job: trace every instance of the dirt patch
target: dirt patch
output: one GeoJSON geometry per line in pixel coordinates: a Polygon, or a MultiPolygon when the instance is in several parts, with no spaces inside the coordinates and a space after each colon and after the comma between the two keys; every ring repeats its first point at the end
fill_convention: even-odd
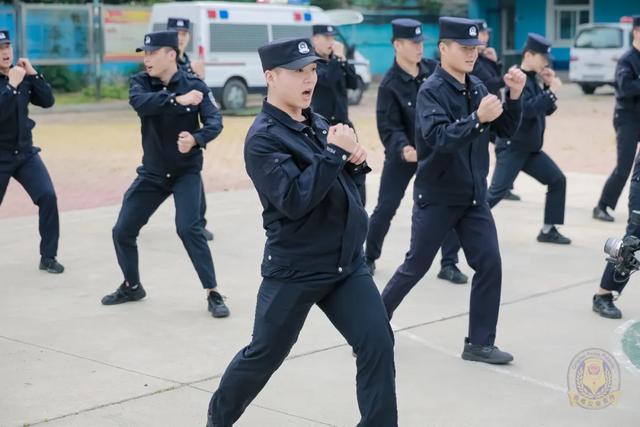
{"type": "MultiPolygon", "coordinates": [[[[43,149],[42,156],[52,176],[58,195],[60,209],[64,211],[119,204],[125,191],[135,176],[135,168],[139,165],[142,153],[138,118],[131,110],[117,111],[52,114],[39,114],[35,110],[33,116],[38,124],[34,132],[34,141],[43,149]]],[[[609,174],[615,163],[615,136],[612,125],[613,97],[611,92],[593,96],[584,96],[576,85],[565,85],[559,93],[558,111],[548,119],[545,149],[564,171],[609,174]]],[[[251,186],[244,168],[242,149],[244,139],[254,117],[225,117],[223,134],[206,149],[203,176],[207,192],[232,190],[251,186]]],[[[362,104],[352,108],[350,113],[361,142],[369,149],[369,162],[376,173],[380,171],[384,158],[383,149],[377,134],[375,116],[376,87],[365,93],[362,104]]],[[[19,184],[12,180],[0,210],[0,218],[33,214],[38,211],[19,184]]]]}

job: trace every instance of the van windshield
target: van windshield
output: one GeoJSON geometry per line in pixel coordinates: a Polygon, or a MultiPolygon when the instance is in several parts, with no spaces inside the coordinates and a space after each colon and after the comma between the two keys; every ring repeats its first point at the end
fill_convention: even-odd
{"type": "Polygon", "coordinates": [[[593,27],[580,31],[575,40],[574,46],[577,48],[592,48],[596,49],[613,48],[623,48],[623,33],[622,29],[610,27],[593,27]]]}

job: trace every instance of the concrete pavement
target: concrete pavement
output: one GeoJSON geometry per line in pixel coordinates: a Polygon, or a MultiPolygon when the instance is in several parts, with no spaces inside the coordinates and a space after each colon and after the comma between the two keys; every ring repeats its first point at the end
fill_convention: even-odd
{"type": "MultiPolygon", "coordinates": [[[[208,194],[208,218],[217,238],[212,247],[219,281],[233,314],[229,319],[214,320],[206,310],[204,294],[175,231],[173,202],[166,202],[140,234],[141,275],[149,296],[141,302],[112,307],[100,306],[100,297],[114,290],[121,280],[110,236],[119,206],[61,213],[62,239],[59,258],[68,270],[60,277],[37,271],[37,217],[30,216],[0,220],[0,246],[4,249],[0,280],[0,426],[40,425],[63,426],[205,426],[208,401],[231,357],[249,342],[259,278],[259,263],[264,240],[258,198],[252,190],[208,194]]],[[[593,346],[612,352],[619,350],[619,328],[640,317],[640,289],[633,278],[618,306],[625,312],[622,321],[603,319],[591,312],[590,301],[604,267],[603,243],[608,236],[622,237],[626,218],[625,203],[620,203],[615,224],[592,221],[591,208],[605,179],[604,175],[568,174],[567,225],[560,229],[575,242],[567,248],[534,242],[542,221],[545,188],[523,175],[515,184],[523,202],[502,202],[494,211],[499,230],[504,272],[502,307],[496,345],[516,355],[513,366],[494,367],[462,361],[459,357],[467,327],[469,286],[454,286],[436,279],[437,263],[397,310],[393,322],[396,333],[396,363],[400,426],[636,426],[640,417],[640,372],[621,366],[622,384],[620,403],[603,410],[592,411],[571,407],[567,393],[567,370],[574,354],[593,346]]],[[[236,425],[241,426],[354,426],[359,419],[355,394],[355,364],[348,346],[318,309],[313,310],[291,355],[236,425]]],[[[408,249],[411,201],[407,196],[390,230],[375,278],[381,290],[408,249]]],[[[370,210],[377,198],[378,175],[371,176],[369,187],[370,210]]],[[[471,274],[464,261],[460,268],[471,274]]]]}

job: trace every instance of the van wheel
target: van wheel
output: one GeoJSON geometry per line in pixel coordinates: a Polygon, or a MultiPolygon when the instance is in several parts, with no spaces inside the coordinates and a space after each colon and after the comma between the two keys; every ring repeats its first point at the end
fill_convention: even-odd
{"type": "Polygon", "coordinates": [[[580,85],[583,92],[585,94],[590,95],[595,93],[596,87],[595,85],[583,84],[581,85],[580,85]]]}
{"type": "Polygon", "coordinates": [[[348,101],[349,105],[359,105],[362,99],[364,91],[365,84],[359,76],[358,79],[358,87],[355,89],[348,89],[348,101]]]}
{"type": "Polygon", "coordinates": [[[227,110],[238,110],[244,108],[247,100],[248,90],[245,84],[240,79],[229,79],[224,86],[221,101],[223,108],[227,110]]]}

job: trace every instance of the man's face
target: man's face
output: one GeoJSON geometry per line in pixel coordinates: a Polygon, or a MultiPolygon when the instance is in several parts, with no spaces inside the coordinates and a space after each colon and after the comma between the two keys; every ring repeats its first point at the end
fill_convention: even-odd
{"type": "Polygon", "coordinates": [[[146,72],[152,77],[159,77],[165,73],[175,61],[176,55],[175,51],[172,49],[163,47],[152,51],[145,51],[144,64],[146,72]]]}
{"type": "Polygon", "coordinates": [[[488,46],[490,38],[490,35],[488,31],[483,31],[479,32],[478,37],[478,38],[481,43],[482,41],[482,45],[478,46],[479,52],[483,52],[488,46]]]}
{"type": "Polygon", "coordinates": [[[317,82],[317,63],[312,63],[301,69],[292,70],[281,68],[277,68],[273,70],[269,70],[265,73],[268,85],[269,93],[274,93],[278,98],[291,107],[304,109],[309,108],[315,86],[317,82]]]}
{"type": "Polygon", "coordinates": [[[415,41],[407,39],[398,39],[394,41],[394,45],[396,52],[397,57],[405,61],[411,63],[418,63],[422,60],[424,52],[424,46],[422,41],[415,41]]]}
{"type": "Polygon", "coordinates": [[[636,44],[640,43],[640,27],[634,27],[632,32],[633,34],[633,39],[636,44]]]}
{"type": "Polygon", "coordinates": [[[473,69],[478,56],[478,50],[476,46],[467,46],[453,41],[448,43],[440,42],[440,50],[442,62],[447,64],[458,72],[467,73],[471,73],[473,69]]]}
{"type": "Polygon", "coordinates": [[[6,69],[11,67],[13,63],[13,52],[11,44],[8,43],[0,45],[0,68],[6,69]]]}
{"type": "Polygon", "coordinates": [[[538,53],[528,52],[524,55],[527,55],[527,63],[530,68],[537,73],[541,73],[544,69],[550,65],[549,63],[548,56],[538,53]]]}
{"type": "Polygon", "coordinates": [[[318,35],[313,36],[312,41],[314,48],[319,55],[326,58],[330,56],[333,52],[333,45],[335,41],[335,36],[331,35],[318,34],[318,35]]]}
{"type": "Polygon", "coordinates": [[[178,31],[178,37],[179,49],[181,53],[184,53],[186,50],[189,42],[191,38],[190,32],[186,31],[178,31]]]}

